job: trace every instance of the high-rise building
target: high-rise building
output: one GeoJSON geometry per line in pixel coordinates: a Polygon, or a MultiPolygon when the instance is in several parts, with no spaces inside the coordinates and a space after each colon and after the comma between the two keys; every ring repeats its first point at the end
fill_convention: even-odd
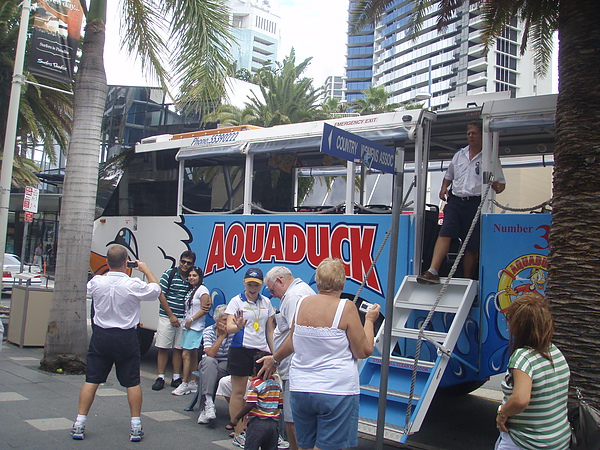
{"type": "Polygon", "coordinates": [[[238,70],[244,68],[251,72],[261,68],[267,61],[276,62],[278,48],[280,40],[280,17],[271,12],[271,7],[268,0],[228,0],[228,5],[230,9],[232,29],[232,33],[237,42],[232,43],[231,52],[238,70]]]}
{"type": "Polygon", "coordinates": [[[325,91],[325,99],[334,98],[341,102],[344,101],[343,88],[343,76],[328,76],[325,81],[324,85],[325,91]]]}
{"type": "MultiPolygon", "coordinates": [[[[521,24],[515,19],[509,23],[486,54],[480,33],[483,23],[482,11],[467,1],[460,7],[452,20],[442,32],[437,32],[437,10],[432,8],[425,16],[418,36],[414,40],[409,33],[409,17],[414,5],[413,0],[393,1],[379,22],[356,35],[349,35],[346,74],[346,97],[349,102],[360,96],[360,92],[370,86],[384,86],[390,95],[390,102],[407,102],[431,93],[429,104],[434,110],[447,107],[451,98],[484,93],[509,91],[512,98],[549,93],[552,91],[551,77],[539,78],[535,72],[532,52],[528,49],[521,57],[520,46],[523,30],[521,24]]],[[[355,2],[351,0],[350,10],[355,2]]]]}

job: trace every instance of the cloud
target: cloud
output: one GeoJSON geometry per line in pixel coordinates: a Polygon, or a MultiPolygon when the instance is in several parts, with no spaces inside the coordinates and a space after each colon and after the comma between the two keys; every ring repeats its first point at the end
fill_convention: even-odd
{"type": "Polygon", "coordinates": [[[279,50],[279,61],[288,55],[292,46],[295,47],[297,63],[309,57],[313,57],[312,61],[305,74],[313,79],[316,86],[321,85],[329,75],[344,75],[348,6],[348,0],[279,0],[278,5],[273,5],[273,12],[281,17],[281,40],[279,50]]]}

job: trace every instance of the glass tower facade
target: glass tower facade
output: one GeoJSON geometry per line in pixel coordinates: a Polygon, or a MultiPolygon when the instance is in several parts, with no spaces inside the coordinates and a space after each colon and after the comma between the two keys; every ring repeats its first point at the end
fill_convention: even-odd
{"type": "MultiPolygon", "coordinates": [[[[550,93],[552,88],[550,76],[542,80],[536,75],[531,51],[520,56],[520,43],[522,36],[522,29],[517,21],[513,19],[486,54],[480,33],[483,23],[482,11],[467,1],[459,7],[454,17],[440,33],[437,28],[437,10],[431,7],[424,16],[422,26],[416,38],[411,37],[409,20],[413,7],[413,0],[397,0],[391,3],[379,22],[357,34],[348,36],[346,75],[347,97],[349,102],[361,95],[360,91],[372,86],[384,86],[390,95],[390,102],[402,102],[413,101],[421,94],[432,94],[428,105],[433,109],[443,109],[447,107],[451,98],[493,92],[509,91],[511,97],[527,96],[550,93]]],[[[349,1],[352,10],[354,1],[349,1]]]]}

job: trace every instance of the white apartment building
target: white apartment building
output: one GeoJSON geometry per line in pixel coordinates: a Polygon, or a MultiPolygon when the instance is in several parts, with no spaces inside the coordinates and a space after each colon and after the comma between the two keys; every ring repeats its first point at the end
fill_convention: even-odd
{"type": "Polygon", "coordinates": [[[244,68],[252,72],[260,68],[268,61],[276,62],[280,38],[280,17],[271,12],[271,7],[268,0],[228,0],[228,5],[230,9],[232,29],[232,33],[237,42],[232,43],[231,53],[237,64],[237,70],[244,68]]]}
{"type": "Polygon", "coordinates": [[[523,27],[514,19],[486,54],[480,33],[483,22],[482,12],[474,5],[465,2],[449,25],[441,33],[436,29],[436,10],[432,9],[425,17],[418,37],[414,40],[409,34],[409,17],[413,7],[413,0],[400,0],[392,3],[380,21],[372,28],[349,38],[346,73],[346,97],[350,102],[369,86],[384,86],[391,95],[390,102],[406,102],[427,94],[432,94],[426,105],[436,110],[446,108],[451,98],[484,93],[509,91],[512,98],[552,93],[551,75],[541,78],[535,73],[532,51],[528,50],[521,57],[520,48],[523,27]]]}
{"type": "Polygon", "coordinates": [[[342,102],[344,101],[343,88],[343,76],[332,76],[327,77],[324,84],[325,92],[325,99],[334,98],[342,102]]]}

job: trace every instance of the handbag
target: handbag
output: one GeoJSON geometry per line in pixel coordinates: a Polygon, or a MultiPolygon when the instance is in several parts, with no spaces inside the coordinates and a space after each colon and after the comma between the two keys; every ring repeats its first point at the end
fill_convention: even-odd
{"type": "Polygon", "coordinates": [[[577,396],[577,407],[572,409],[569,413],[569,420],[572,428],[570,449],[574,450],[596,450],[600,449],[600,411],[587,403],[584,399],[579,389],[575,388],[577,396]]]}

